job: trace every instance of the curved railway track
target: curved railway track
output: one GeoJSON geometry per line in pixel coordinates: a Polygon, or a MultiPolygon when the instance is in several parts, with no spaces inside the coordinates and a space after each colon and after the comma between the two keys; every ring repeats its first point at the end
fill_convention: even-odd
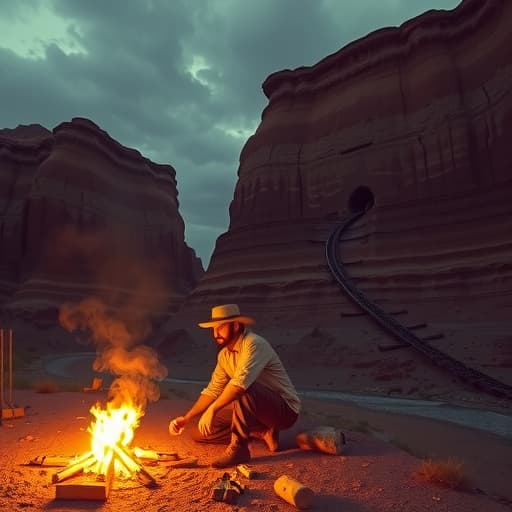
{"type": "Polygon", "coordinates": [[[409,345],[429,358],[431,362],[481,390],[497,396],[512,399],[512,386],[502,382],[465,364],[427,343],[401,324],[371,301],[352,283],[350,278],[345,272],[342,264],[337,259],[337,248],[340,237],[347,229],[363,215],[366,211],[359,211],[349,217],[331,233],[326,243],[325,250],[327,263],[334,278],[352,300],[367,314],[389,333],[405,344],[409,345]]]}

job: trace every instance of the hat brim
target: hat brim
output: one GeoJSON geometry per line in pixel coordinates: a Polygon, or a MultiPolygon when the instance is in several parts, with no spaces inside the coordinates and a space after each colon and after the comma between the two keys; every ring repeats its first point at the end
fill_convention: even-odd
{"type": "Polygon", "coordinates": [[[239,322],[246,325],[250,325],[255,323],[254,319],[250,317],[244,316],[239,315],[239,316],[230,317],[222,319],[216,320],[212,320],[198,323],[198,326],[202,328],[207,328],[214,327],[221,324],[235,322],[239,322]]]}

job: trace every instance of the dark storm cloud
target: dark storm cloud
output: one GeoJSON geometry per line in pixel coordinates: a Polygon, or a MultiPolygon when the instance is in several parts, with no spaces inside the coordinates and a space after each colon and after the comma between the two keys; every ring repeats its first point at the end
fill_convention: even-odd
{"type": "Polygon", "coordinates": [[[458,0],[272,0],[87,0],[8,0],[3,2],[0,23],[0,96],[3,100],[0,116],[0,128],[36,122],[51,128],[76,116],[88,117],[124,145],[137,148],[146,156],[158,162],[171,164],[176,169],[181,213],[185,220],[187,241],[207,265],[216,237],[228,228],[228,209],[236,181],[239,155],[245,141],[257,126],[266,101],[260,86],[269,74],[282,69],[311,65],[355,39],[381,27],[396,25],[428,9],[456,7],[458,0]],[[68,42],[72,51],[54,37],[50,26],[41,41],[44,51],[35,58],[16,53],[16,45],[2,36],[2,23],[27,23],[27,38],[44,19],[42,9],[50,10],[65,23],[68,42]]]}

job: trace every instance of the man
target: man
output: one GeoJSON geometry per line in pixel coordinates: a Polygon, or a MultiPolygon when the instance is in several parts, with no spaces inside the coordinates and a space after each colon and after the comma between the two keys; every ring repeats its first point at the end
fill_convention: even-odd
{"type": "Polygon", "coordinates": [[[248,326],[255,322],[252,318],[241,315],[237,304],[227,304],[213,307],[211,311],[211,319],[197,324],[203,328],[212,328],[215,341],[220,349],[217,359],[217,363],[207,387],[203,389],[199,397],[186,414],[173,419],[169,425],[170,434],[180,434],[192,418],[201,415],[198,422],[197,431],[192,437],[198,442],[229,443],[224,455],[211,465],[217,468],[223,468],[250,461],[248,444],[251,437],[264,439],[270,451],[277,451],[279,441],[279,431],[291,427],[297,419],[300,408],[300,400],[280,359],[267,340],[251,331],[248,326]]]}

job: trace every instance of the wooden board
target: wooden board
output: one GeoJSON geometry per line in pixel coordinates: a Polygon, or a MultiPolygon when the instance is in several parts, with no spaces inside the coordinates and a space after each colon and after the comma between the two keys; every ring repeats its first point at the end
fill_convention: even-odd
{"type": "Polygon", "coordinates": [[[24,417],[24,408],[20,407],[15,407],[11,408],[2,408],[2,412],[1,417],[3,419],[12,419],[17,418],[24,417]]]}
{"type": "Polygon", "coordinates": [[[75,477],[71,480],[62,482],[55,484],[55,499],[82,500],[92,500],[103,501],[107,500],[110,490],[110,484],[106,481],[104,482],[98,481],[92,476],[83,475],[81,476],[75,477]]]}

